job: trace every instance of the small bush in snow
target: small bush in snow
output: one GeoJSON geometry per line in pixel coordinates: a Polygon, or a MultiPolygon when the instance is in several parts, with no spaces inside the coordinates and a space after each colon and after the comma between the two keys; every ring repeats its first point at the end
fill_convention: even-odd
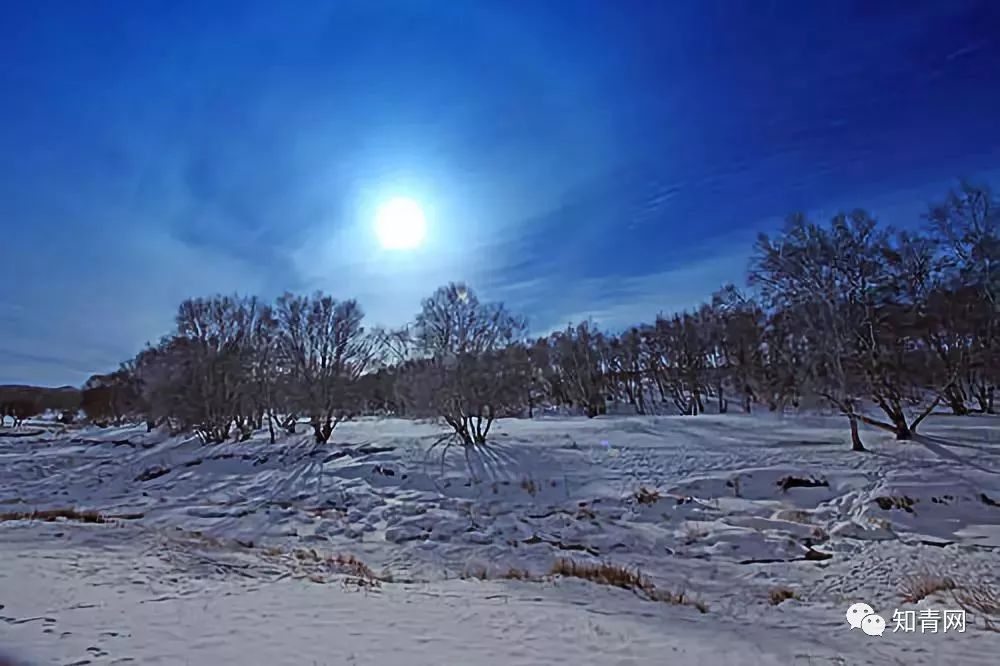
{"type": "Polygon", "coordinates": [[[981,582],[962,586],[953,591],[953,597],[956,603],[969,614],[982,621],[984,628],[993,631],[1000,632],[1000,590],[992,583],[981,582]]]}
{"type": "Polygon", "coordinates": [[[926,571],[903,577],[899,584],[899,590],[904,601],[911,603],[916,603],[932,595],[937,592],[954,590],[957,586],[952,578],[926,571]]]}
{"type": "Polygon", "coordinates": [[[792,599],[798,599],[797,593],[792,589],[785,587],[779,587],[771,590],[769,594],[769,601],[771,605],[778,605],[787,600],[792,599]]]}
{"type": "Polygon", "coordinates": [[[659,501],[662,497],[658,491],[654,490],[650,490],[643,486],[634,493],[634,499],[641,505],[652,505],[659,501]]]}

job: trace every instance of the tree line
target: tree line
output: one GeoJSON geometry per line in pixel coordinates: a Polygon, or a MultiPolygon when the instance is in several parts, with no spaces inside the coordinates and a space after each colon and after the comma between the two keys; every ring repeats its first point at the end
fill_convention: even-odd
{"type": "Polygon", "coordinates": [[[26,420],[48,410],[61,413],[61,420],[71,420],[80,409],[80,390],[75,387],[69,386],[54,388],[20,385],[0,385],[0,427],[7,425],[7,418],[11,419],[11,425],[17,427],[26,420]]]}
{"type": "Polygon", "coordinates": [[[306,423],[317,443],[328,441],[338,423],[364,413],[443,419],[456,441],[467,446],[485,444],[495,418],[533,415],[540,408],[566,406],[593,417],[618,404],[638,414],[719,412],[821,405],[836,409],[849,419],[853,449],[863,450],[858,423],[884,428],[907,440],[933,409],[943,405],[956,414],[994,413],[1000,363],[998,205],[988,189],[965,184],[930,209],[920,231],[899,231],[879,224],[863,210],[840,214],[823,224],[794,214],[779,233],[759,236],[749,265],[747,291],[728,284],[696,309],[664,316],[614,335],[586,320],[541,338],[529,338],[525,320],[499,303],[484,303],[463,283],[451,283],[424,299],[413,323],[399,330],[365,329],[360,304],[321,293],[305,296],[286,293],[271,304],[251,296],[219,296],[186,300],[178,309],[175,330],[112,373],[92,377],[83,388],[80,407],[99,424],[143,418],[150,428],[166,423],[173,431],[193,431],[208,443],[247,438],[265,426],[273,439],[306,423]]]}

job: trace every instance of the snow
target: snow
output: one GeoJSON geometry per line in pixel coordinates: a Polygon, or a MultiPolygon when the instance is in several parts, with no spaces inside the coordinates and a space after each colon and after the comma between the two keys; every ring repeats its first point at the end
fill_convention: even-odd
{"type": "Polygon", "coordinates": [[[540,663],[637,664],[704,661],[712,664],[867,663],[994,663],[1000,638],[971,616],[966,633],[886,633],[880,638],[849,630],[843,612],[856,601],[868,602],[891,624],[893,609],[958,608],[947,591],[908,605],[898,588],[907,575],[931,571],[968,585],[1000,580],[1000,418],[931,416],[917,442],[896,442],[883,431],[863,431],[870,453],[850,452],[846,423],[840,418],[732,414],[691,417],[565,417],[500,421],[492,448],[467,457],[456,447],[432,446],[443,431],[434,423],[368,418],[340,425],[328,445],[316,446],[303,434],[270,445],[264,432],[245,442],[210,446],[143,427],[57,429],[34,423],[27,437],[0,431],[0,513],[72,508],[119,517],[106,524],[12,520],[0,521],[0,646],[33,663],[536,664],[540,663]],[[708,611],[645,599],[641,593],[547,575],[559,558],[618,564],[639,571],[658,587],[707,604],[708,611]],[[363,560],[381,583],[326,561],[337,555],[363,560]],[[790,588],[797,597],[772,606],[768,597],[775,588],[790,588]],[[532,582],[502,579],[512,568],[530,573],[532,582]]]}

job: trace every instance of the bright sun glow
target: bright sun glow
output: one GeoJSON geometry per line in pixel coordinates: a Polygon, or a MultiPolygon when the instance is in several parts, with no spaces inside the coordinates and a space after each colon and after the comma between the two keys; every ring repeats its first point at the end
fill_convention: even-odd
{"type": "Polygon", "coordinates": [[[411,198],[392,198],[380,205],[376,214],[375,223],[376,232],[382,248],[394,250],[411,249],[418,247],[423,241],[426,233],[426,226],[424,214],[420,205],[411,198]]]}

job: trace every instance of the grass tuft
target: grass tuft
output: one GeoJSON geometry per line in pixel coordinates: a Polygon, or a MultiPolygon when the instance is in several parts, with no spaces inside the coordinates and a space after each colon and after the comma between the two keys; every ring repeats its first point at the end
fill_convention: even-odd
{"type": "MultiPolygon", "coordinates": [[[[345,574],[361,580],[367,587],[378,587],[382,579],[365,563],[353,555],[345,555],[341,554],[331,555],[322,554],[313,549],[305,549],[301,548],[291,551],[290,555],[296,562],[299,569],[305,572],[309,579],[318,582],[326,582],[329,574],[345,574]]],[[[264,552],[269,554],[276,551],[272,549],[264,552]]]]}
{"type": "Polygon", "coordinates": [[[509,580],[532,581],[539,580],[525,569],[519,569],[515,567],[511,567],[510,569],[502,574],[501,578],[509,580]]]}
{"type": "Polygon", "coordinates": [[[6,512],[0,513],[0,522],[5,521],[32,520],[46,522],[51,522],[61,519],[84,523],[101,524],[109,522],[107,518],[98,512],[89,510],[81,511],[74,508],[38,510],[30,512],[6,512]]]}
{"type": "Polygon", "coordinates": [[[913,505],[918,501],[906,496],[880,496],[873,500],[882,510],[887,511],[898,509],[905,511],[908,513],[914,513],[913,505]]]}
{"type": "Polygon", "coordinates": [[[799,599],[799,598],[796,592],[790,588],[784,587],[779,587],[771,590],[769,594],[769,600],[770,604],[776,606],[789,599],[799,599]]]}
{"type": "Polygon", "coordinates": [[[595,564],[562,558],[555,563],[550,574],[559,576],[579,578],[598,584],[616,587],[643,594],[650,600],[679,605],[692,606],[704,614],[709,610],[704,602],[690,598],[684,591],[675,592],[659,589],[646,577],[637,570],[633,571],[625,567],[608,563],[595,564]]]}
{"type": "Polygon", "coordinates": [[[487,570],[483,565],[478,567],[469,569],[468,568],[460,574],[460,579],[467,580],[473,579],[478,580],[486,580],[490,577],[487,570]]]}
{"type": "Polygon", "coordinates": [[[662,497],[660,493],[656,490],[650,490],[643,486],[641,486],[634,494],[635,500],[641,505],[652,505],[659,501],[662,497]]]}
{"type": "Polygon", "coordinates": [[[905,576],[900,580],[899,589],[904,601],[908,603],[916,603],[938,592],[955,590],[958,586],[952,578],[926,571],[905,576]]]}
{"type": "Polygon", "coordinates": [[[960,586],[952,592],[953,598],[958,605],[970,615],[982,621],[984,628],[991,631],[1000,632],[1000,590],[993,583],[981,583],[960,586]]]}
{"type": "Polygon", "coordinates": [[[822,478],[818,479],[813,477],[803,478],[789,475],[779,480],[777,484],[783,492],[787,493],[789,489],[798,487],[802,488],[829,487],[829,482],[822,478]]]}

